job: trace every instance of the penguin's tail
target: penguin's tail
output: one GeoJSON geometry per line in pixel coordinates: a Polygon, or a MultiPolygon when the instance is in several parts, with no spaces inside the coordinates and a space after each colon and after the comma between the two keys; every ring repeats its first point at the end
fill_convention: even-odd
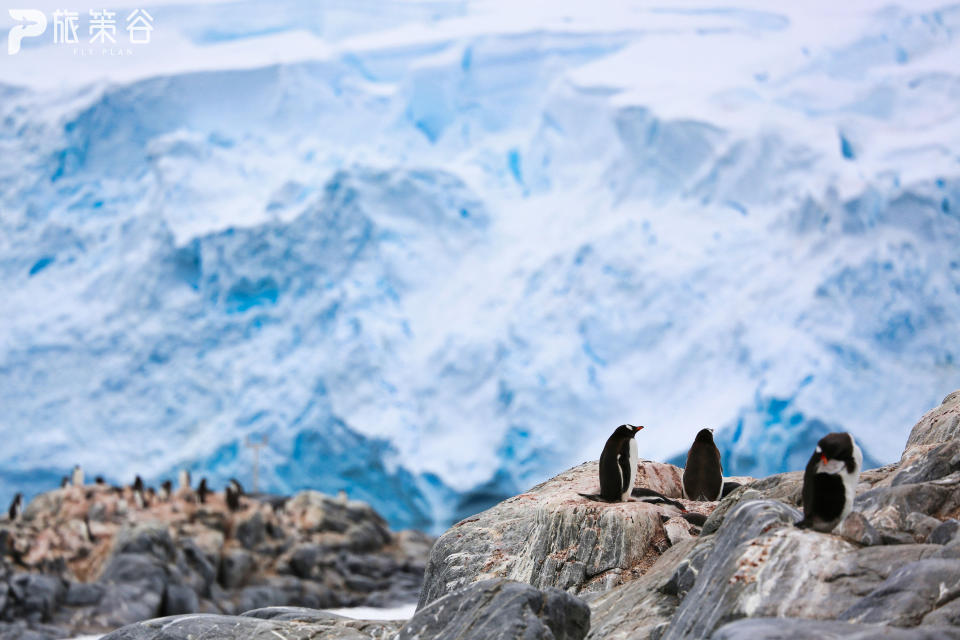
{"type": "Polygon", "coordinates": [[[806,529],[811,527],[812,523],[805,516],[804,518],[796,522],[794,526],[801,529],[806,529]]]}

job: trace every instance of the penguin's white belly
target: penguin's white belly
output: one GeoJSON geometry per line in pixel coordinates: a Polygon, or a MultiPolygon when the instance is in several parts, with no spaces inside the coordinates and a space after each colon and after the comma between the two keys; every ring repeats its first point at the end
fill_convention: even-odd
{"type": "Polygon", "coordinates": [[[840,523],[848,516],[852,509],[856,495],[856,488],[859,482],[859,477],[862,465],[863,455],[859,447],[854,443],[854,452],[855,468],[853,472],[847,472],[845,469],[839,473],[842,479],[845,493],[845,498],[843,510],[840,517],[840,523]]]}
{"type": "Polygon", "coordinates": [[[627,501],[631,496],[632,490],[634,486],[637,473],[638,455],[638,449],[636,441],[631,439],[629,445],[629,477],[626,478],[625,487],[626,487],[622,496],[622,501],[627,501]]]}

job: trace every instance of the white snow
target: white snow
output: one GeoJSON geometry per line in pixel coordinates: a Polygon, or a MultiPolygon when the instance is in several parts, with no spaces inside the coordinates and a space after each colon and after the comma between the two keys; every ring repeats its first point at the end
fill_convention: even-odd
{"type": "Polygon", "coordinates": [[[697,429],[717,426],[729,475],[799,469],[819,435],[830,429],[852,430],[873,462],[895,460],[915,419],[960,385],[960,216],[960,43],[960,9],[940,3],[701,3],[289,2],[156,3],[155,41],[126,57],[74,56],[67,46],[31,42],[1,67],[0,137],[0,432],[10,443],[0,454],[0,496],[48,486],[75,463],[122,481],[138,472],[155,479],[185,465],[218,481],[250,475],[245,434],[270,433],[263,477],[277,491],[309,486],[371,500],[398,526],[463,516],[454,502],[483,484],[490,495],[520,489],[595,455],[616,424],[641,424],[640,457],[662,459],[685,450],[697,429]]]}

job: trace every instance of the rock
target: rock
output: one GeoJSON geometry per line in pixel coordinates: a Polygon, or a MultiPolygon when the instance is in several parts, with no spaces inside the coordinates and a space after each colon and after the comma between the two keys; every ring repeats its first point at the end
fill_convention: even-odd
{"type": "Polygon", "coordinates": [[[927,539],[928,543],[945,545],[950,544],[957,540],[960,533],[960,521],[953,519],[948,519],[931,531],[927,539]]]}
{"type": "Polygon", "coordinates": [[[924,542],[932,532],[942,524],[940,520],[919,512],[914,511],[909,513],[905,519],[904,525],[905,531],[913,536],[916,542],[924,542]]]}
{"type": "Polygon", "coordinates": [[[676,589],[672,590],[666,586],[674,573],[678,562],[687,556],[698,540],[693,538],[683,541],[666,551],[646,574],[636,580],[611,589],[591,601],[591,628],[587,638],[594,640],[625,640],[652,637],[656,630],[664,627],[669,621],[680,601],[676,589]]]}
{"type": "Polygon", "coordinates": [[[875,626],[833,621],[816,621],[792,618],[754,618],[734,622],[724,625],[711,636],[711,640],[872,640],[876,639],[889,640],[949,640],[960,639],[960,630],[944,628],[910,629],[879,628],[875,626]]]}
{"type": "Polygon", "coordinates": [[[882,536],[860,512],[853,511],[842,521],[835,530],[836,534],[859,545],[868,546],[877,545],[882,543],[882,536]]]}
{"type": "Polygon", "coordinates": [[[104,636],[102,640],[195,640],[200,637],[223,640],[305,640],[387,640],[396,634],[400,623],[363,621],[314,616],[306,621],[246,616],[192,615],[162,618],[129,625],[104,636]]]}
{"type": "MultiPolygon", "coordinates": [[[[221,563],[219,575],[219,582],[225,589],[236,589],[244,585],[254,569],[254,560],[252,554],[243,549],[233,549],[224,553],[221,559],[221,563]]],[[[248,607],[252,609],[256,607],[248,607]]]]}
{"type": "Polygon", "coordinates": [[[191,613],[195,612],[199,610],[199,599],[195,591],[188,587],[180,585],[168,585],[165,591],[163,601],[161,607],[161,615],[168,616],[191,613]]]}
{"type": "Polygon", "coordinates": [[[930,612],[960,595],[960,559],[924,559],[906,565],[898,569],[868,595],[840,614],[839,619],[847,621],[898,626],[915,626],[930,612]]]}
{"type": "Polygon", "coordinates": [[[939,479],[921,483],[877,487],[859,495],[855,501],[855,509],[861,512],[878,528],[903,529],[908,514],[915,511],[938,519],[950,517],[960,509],[960,471],[939,479]]]}
{"type": "Polygon", "coordinates": [[[103,596],[105,589],[102,585],[93,583],[74,583],[69,584],[65,597],[64,604],[76,607],[85,606],[89,606],[97,604],[103,596]]]}
{"type": "Polygon", "coordinates": [[[794,528],[793,523],[799,519],[799,512],[780,502],[766,500],[741,503],[729,512],[715,539],[691,590],[684,597],[665,634],[665,638],[707,637],[722,623],[736,618],[758,615],[819,617],[830,614],[821,601],[829,600],[830,586],[821,568],[855,548],[839,538],[794,528]]]}
{"type": "Polygon", "coordinates": [[[31,629],[22,621],[18,623],[12,623],[0,622],[0,638],[7,640],[52,640],[61,636],[58,634],[46,634],[40,631],[31,629]]]}
{"type": "Polygon", "coordinates": [[[548,588],[542,591],[528,585],[501,579],[494,579],[477,582],[443,597],[422,608],[400,631],[397,640],[423,640],[455,638],[459,640],[580,640],[585,637],[590,627],[590,608],[582,601],[556,588],[548,588]]]}
{"type": "Polygon", "coordinates": [[[12,601],[12,606],[8,605],[7,610],[13,619],[22,619],[32,622],[49,621],[66,594],[66,589],[62,580],[54,576],[34,574],[15,574],[9,583],[9,591],[8,600],[12,601]]]}
{"type": "Polygon", "coordinates": [[[318,566],[320,558],[324,555],[324,550],[320,545],[309,543],[298,545],[292,552],[289,562],[292,572],[296,575],[302,578],[309,578],[313,577],[315,570],[318,566]]]}
{"type": "MultiPolygon", "coordinates": [[[[418,606],[422,607],[453,590],[473,582],[498,577],[519,581],[541,588],[552,586],[577,593],[599,591],[639,576],[669,544],[660,516],[677,514],[675,507],[636,501],[616,503],[591,502],[577,494],[597,492],[597,462],[588,462],[567,471],[522,494],[455,525],[438,540],[432,549],[418,606]]],[[[680,473],[668,470],[656,471],[660,463],[642,462],[643,477],[672,478],[679,482],[680,473]]],[[[675,496],[680,484],[669,492],[675,496]]]]}
{"type": "Polygon", "coordinates": [[[903,454],[901,458],[901,467],[905,469],[911,467],[915,461],[937,446],[949,442],[960,440],[960,389],[948,395],[943,401],[941,405],[925,414],[912,429],[903,454]]]}
{"type": "Polygon", "coordinates": [[[920,455],[913,457],[908,464],[901,465],[898,471],[893,477],[891,482],[893,486],[931,481],[947,476],[960,470],[960,440],[954,440],[934,447],[920,455]]]}
{"type": "Polygon", "coordinates": [[[161,522],[143,522],[121,529],[117,534],[114,544],[114,554],[148,554],[164,562],[174,559],[176,555],[176,547],[165,524],[161,522]]]}
{"type": "Polygon", "coordinates": [[[235,529],[235,536],[242,546],[248,550],[253,549],[264,541],[266,537],[266,527],[264,519],[259,510],[238,522],[235,529]]]}

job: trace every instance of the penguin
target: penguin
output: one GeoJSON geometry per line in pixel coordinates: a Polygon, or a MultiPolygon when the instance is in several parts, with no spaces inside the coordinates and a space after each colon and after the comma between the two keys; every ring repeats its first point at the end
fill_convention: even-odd
{"type": "Polygon", "coordinates": [[[823,437],[818,443],[805,469],[802,493],[804,518],[795,525],[800,528],[811,528],[820,532],[830,532],[849,514],[852,509],[864,455],[849,432],[834,432],[823,437]]]}
{"type": "Polygon", "coordinates": [[[62,476],[61,481],[60,488],[66,488],[70,483],[70,478],[67,476],[62,476]]]}
{"type": "Polygon", "coordinates": [[[138,509],[146,508],[147,504],[144,494],[144,484],[142,478],[138,475],[136,475],[135,480],[132,487],[135,503],[138,509]]]}
{"type": "Polygon", "coordinates": [[[242,485],[237,480],[232,478],[229,483],[225,492],[225,497],[228,508],[232,511],[237,511],[241,508],[240,501],[240,497],[244,495],[242,485]]]}
{"type": "Polygon", "coordinates": [[[682,477],[683,493],[685,499],[699,501],[716,501],[721,497],[723,485],[721,455],[713,440],[713,429],[705,428],[698,432],[688,454],[682,477]]]}
{"type": "Polygon", "coordinates": [[[645,427],[625,424],[618,427],[606,442],[600,456],[599,465],[600,495],[579,494],[591,500],[600,500],[609,502],[628,501],[631,495],[637,470],[638,452],[634,435],[645,427]]]}
{"type": "Polygon", "coordinates": [[[204,476],[201,480],[198,486],[197,492],[197,496],[199,503],[204,504],[206,501],[206,497],[209,492],[206,479],[204,476]]]}
{"type": "Polygon", "coordinates": [[[95,477],[95,484],[99,486],[101,486],[105,485],[105,480],[103,476],[99,475],[95,477]]]}
{"type": "Polygon", "coordinates": [[[78,464],[74,466],[72,473],[72,486],[83,486],[84,482],[84,473],[82,467],[78,464]]]}
{"type": "Polygon", "coordinates": [[[172,482],[169,480],[165,480],[161,485],[161,489],[159,495],[161,501],[165,502],[169,501],[172,494],[172,482]]]}
{"type": "Polygon", "coordinates": [[[191,489],[191,476],[189,470],[181,469],[179,473],[178,480],[178,489],[191,489]]]}
{"type": "Polygon", "coordinates": [[[8,516],[10,521],[16,521],[22,513],[22,502],[23,498],[22,493],[17,492],[13,499],[8,510],[8,516]]]}

